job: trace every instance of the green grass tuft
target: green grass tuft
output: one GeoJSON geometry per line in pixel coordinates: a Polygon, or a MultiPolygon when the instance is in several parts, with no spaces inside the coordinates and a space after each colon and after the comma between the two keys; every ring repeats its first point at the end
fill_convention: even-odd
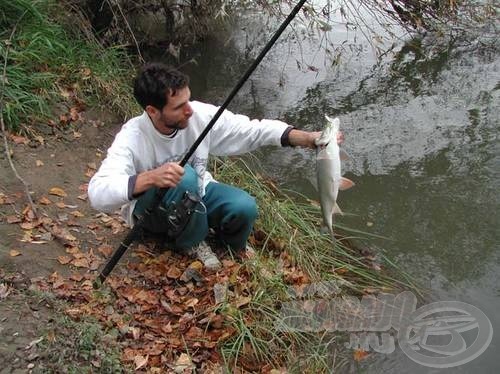
{"type": "Polygon", "coordinates": [[[37,1],[13,0],[0,5],[0,63],[2,70],[6,63],[6,71],[1,98],[3,105],[2,111],[7,128],[11,131],[18,131],[24,125],[32,126],[35,131],[37,123],[46,123],[56,115],[55,106],[64,102],[68,109],[75,104],[75,99],[89,106],[104,105],[117,114],[124,116],[130,115],[136,108],[129,89],[130,73],[133,69],[124,51],[119,47],[103,48],[94,40],[86,38],[78,26],[77,19],[62,20],[71,13],[62,9],[62,5],[53,1],[37,1]],[[54,15],[61,15],[56,20],[54,15]]]}

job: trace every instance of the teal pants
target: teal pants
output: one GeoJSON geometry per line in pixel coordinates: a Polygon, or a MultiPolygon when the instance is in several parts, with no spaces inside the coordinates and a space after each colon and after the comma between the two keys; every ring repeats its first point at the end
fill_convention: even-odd
{"type": "MultiPolygon", "coordinates": [[[[206,187],[202,201],[203,205],[199,204],[182,233],[174,241],[169,243],[175,249],[187,249],[196,245],[206,238],[209,228],[214,229],[219,239],[234,250],[244,249],[257,215],[257,206],[254,198],[241,189],[222,183],[210,182],[206,187]]],[[[145,223],[146,230],[158,235],[166,232],[166,210],[170,204],[179,202],[186,191],[198,194],[198,177],[192,166],[186,165],[184,175],[180,183],[174,188],[169,189],[165,195],[159,209],[154,212],[145,223]]],[[[136,218],[140,217],[150,205],[156,192],[156,188],[152,188],[138,198],[133,214],[136,218]]]]}

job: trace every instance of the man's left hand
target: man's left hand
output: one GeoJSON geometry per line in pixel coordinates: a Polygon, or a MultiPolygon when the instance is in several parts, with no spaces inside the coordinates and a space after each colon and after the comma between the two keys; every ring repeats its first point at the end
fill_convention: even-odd
{"type": "MultiPolygon", "coordinates": [[[[315,141],[321,136],[321,132],[310,132],[294,129],[289,133],[289,141],[291,145],[305,147],[315,149],[316,145],[315,141]]],[[[337,134],[337,142],[339,145],[343,143],[345,139],[343,134],[340,130],[337,134]]]]}

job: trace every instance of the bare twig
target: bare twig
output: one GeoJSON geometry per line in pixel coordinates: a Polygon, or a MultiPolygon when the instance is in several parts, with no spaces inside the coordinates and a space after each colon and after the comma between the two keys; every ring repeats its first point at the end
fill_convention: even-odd
{"type": "MultiPolygon", "coordinates": [[[[25,181],[19,174],[13,163],[11,156],[11,151],[8,142],[6,130],[3,116],[4,98],[3,94],[0,94],[0,122],[2,134],[4,139],[5,153],[10,166],[14,173],[17,179],[23,184],[25,191],[26,196],[30,205],[32,211],[36,218],[36,208],[31,196],[27,183],[25,181]]],[[[8,55],[11,43],[16,30],[19,23],[24,16],[27,12],[25,11],[18,20],[14,26],[8,40],[5,43],[6,45],[4,57],[4,63],[2,77],[1,90],[0,92],[5,92],[4,88],[6,81],[7,63],[8,55]]]]}
{"type": "Polygon", "coordinates": [[[113,5],[115,5],[118,9],[124,21],[126,26],[129,31],[132,38],[135,44],[138,54],[140,60],[143,64],[145,62],[140,49],[139,44],[131,27],[120,5],[118,1],[112,0],[107,0],[110,5],[110,6],[113,11],[113,5]]]}

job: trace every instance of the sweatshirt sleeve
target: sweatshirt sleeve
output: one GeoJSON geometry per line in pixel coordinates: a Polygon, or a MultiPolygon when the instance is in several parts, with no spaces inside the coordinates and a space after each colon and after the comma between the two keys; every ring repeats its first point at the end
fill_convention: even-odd
{"type": "Polygon", "coordinates": [[[236,155],[251,151],[266,145],[286,145],[283,141],[283,136],[288,137],[287,130],[291,127],[282,121],[274,120],[250,120],[248,116],[232,113],[226,109],[214,126],[211,134],[210,153],[221,156],[226,155],[236,155]]]}
{"type": "Polygon", "coordinates": [[[130,202],[130,194],[129,187],[130,181],[136,174],[136,169],[134,165],[134,158],[133,153],[127,145],[126,134],[119,134],[108,151],[107,155],[96,174],[91,178],[88,188],[88,196],[92,207],[97,210],[105,212],[111,212],[130,202]]]}

